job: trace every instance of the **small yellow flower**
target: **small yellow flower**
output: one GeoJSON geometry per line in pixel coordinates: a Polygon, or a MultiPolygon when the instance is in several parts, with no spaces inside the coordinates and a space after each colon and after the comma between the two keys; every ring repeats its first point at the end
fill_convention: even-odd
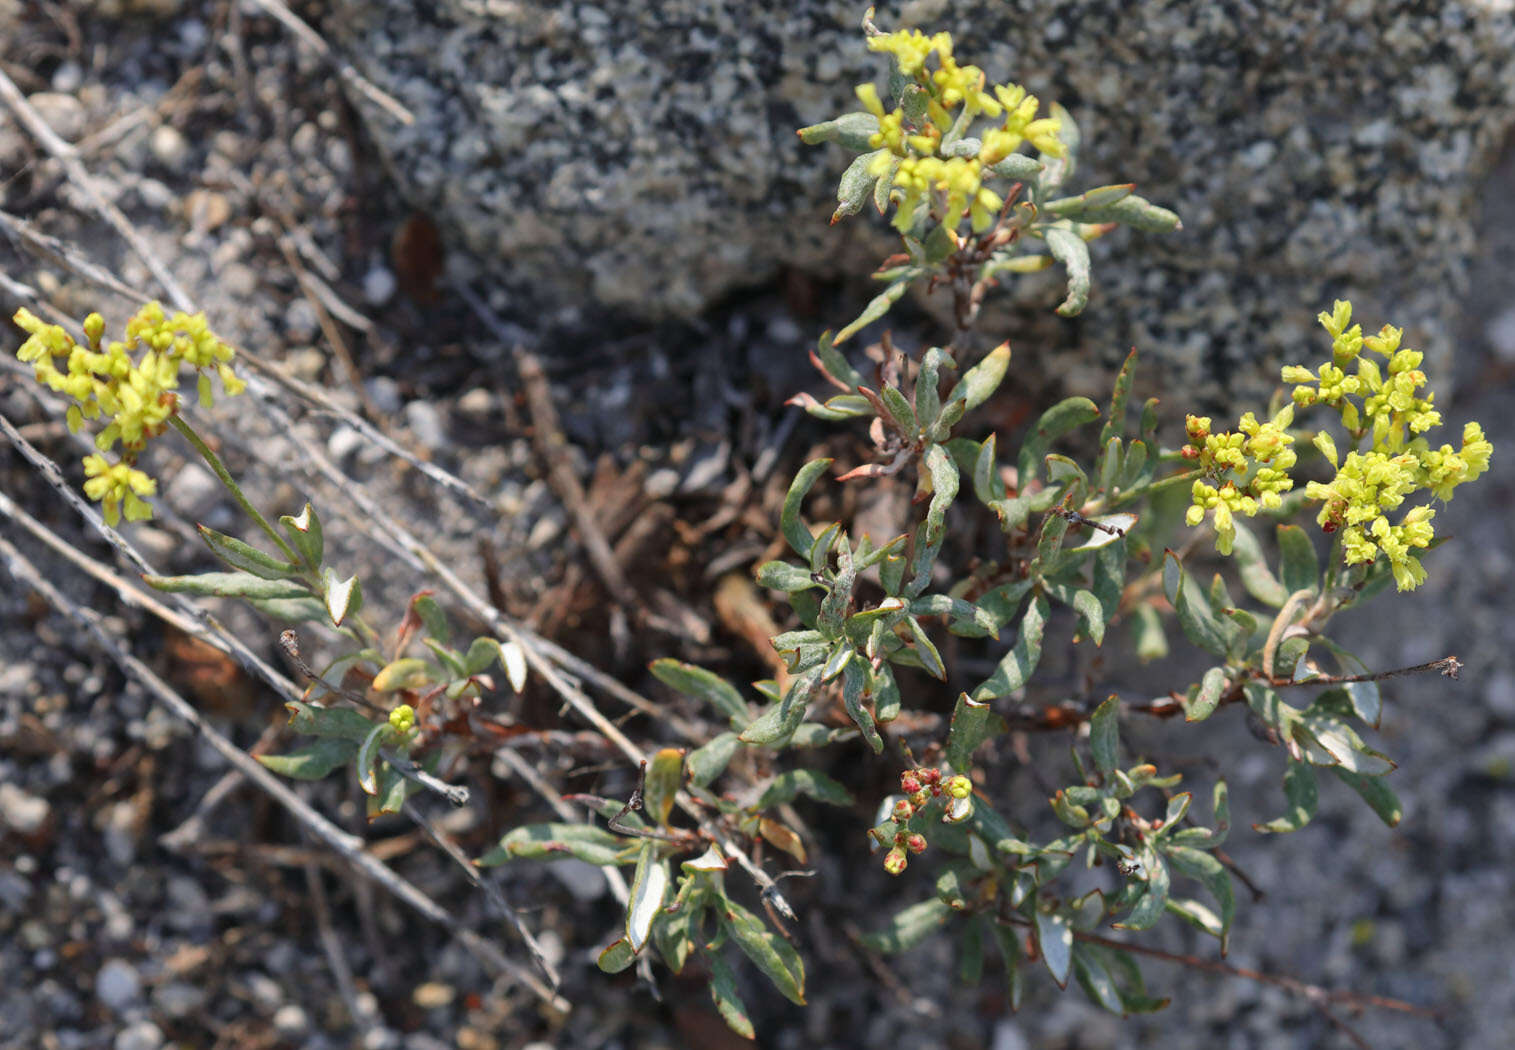
{"type": "Polygon", "coordinates": [[[410,733],[416,723],[416,715],[412,706],[408,704],[400,704],[391,711],[388,717],[389,725],[402,735],[410,733]]]}

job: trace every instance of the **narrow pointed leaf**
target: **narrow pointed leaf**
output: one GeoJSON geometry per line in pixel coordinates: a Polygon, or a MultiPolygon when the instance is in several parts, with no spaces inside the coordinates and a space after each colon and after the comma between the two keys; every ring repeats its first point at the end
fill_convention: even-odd
{"type": "Polygon", "coordinates": [[[797,474],[788,491],[781,510],[780,529],[793,550],[802,558],[809,557],[814,541],[812,536],[800,517],[801,503],[813,485],[831,464],[832,460],[828,458],[821,458],[806,463],[797,474]]]}
{"type": "Polygon", "coordinates": [[[1009,695],[1024,686],[1040,661],[1042,640],[1049,609],[1047,599],[1038,593],[1023,615],[1016,644],[1001,660],[994,673],[987,680],[972,691],[972,697],[981,701],[1009,695]]]}

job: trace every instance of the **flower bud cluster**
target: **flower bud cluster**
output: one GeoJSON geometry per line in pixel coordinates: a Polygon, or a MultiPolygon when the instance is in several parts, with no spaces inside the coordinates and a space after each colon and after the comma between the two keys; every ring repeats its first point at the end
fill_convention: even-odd
{"type": "Polygon", "coordinates": [[[920,767],[906,770],[901,774],[900,785],[904,797],[896,801],[891,812],[892,836],[883,836],[892,843],[884,859],[885,870],[896,875],[904,871],[908,863],[908,855],[923,853],[929,844],[922,833],[910,829],[910,822],[925,813],[928,807],[938,803],[943,810],[942,823],[959,823],[971,815],[973,786],[969,777],[960,774],[944,777],[940,767],[920,767]]]}
{"type": "Polygon", "coordinates": [[[950,34],[943,32],[928,37],[917,29],[872,35],[868,42],[871,50],[893,55],[901,73],[926,100],[916,113],[900,104],[887,112],[873,83],[859,85],[855,92],[867,111],[878,120],[879,129],[868,142],[878,152],[868,168],[871,175],[888,178],[902,191],[894,225],[904,233],[911,230],[923,205],[949,230],[955,231],[966,213],[975,232],[988,230],[1005,204],[1002,196],[983,184],[988,171],[1028,142],[1049,156],[1065,156],[1066,147],[1059,137],[1062,122],[1055,117],[1036,117],[1040,102],[1016,83],[988,85],[985,73],[978,66],[957,64],[950,34]],[[980,136],[975,152],[944,151],[944,141],[956,147],[967,124],[979,117],[1003,121],[980,136]],[[935,55],[937,69],[928,69],[928,61],[935,55]]]}
{"type": "Polygon", "coordinates": [[[1262,509],[1276,509],[1294,483],[1288,472],[1297,461],[1297,454],[1290,446],[1295,439],[1286,431],[1293,418],[1293,406],[1289,405],[1268,422],[1259,422],[1250,411],[1239,420],[1239,432],[1212,433],[1210,417],[1187,416],[1186,430],[1190,443],[1181,451],[1185,459],[1196,463],[1204,476],[1191,486],[1192,504],[1185,519],[1190,526],[1197,526],[1208,514],[1212,516],[1219,553],[1230,555],[1235,539],[1235,516],[1253,517],[1262,509]]]}
{"type": "Polygon", "coordinates": [[[1319,431],[1312,442],[1336,473],[1329,482],[1308,482],[1305,495],[1322,504],[1316,521],[1328,534],[1340,530],[1345,563],[1366,565],[1385,555],[1399,590],[1412,590],[1425,580],[1425,571],[1412,551],[1427,548],[1434,538],[1434,509],[1421,504],[1408,509],[1396,524],[1387,517],[1420,492],[1447,501],[1455,488],[1487,471],[1492,449],[1477,421],[1465,424],[1460,449],[1445,443],[1434,450],[1423,433],[1443,423],[1424,374],[1422,352],[1402,347],[1403,330],[1385,324],[1376,335],[1364,337],[1360,325],[1351,323],[1351,302],[1339,300],[1317,318],[1333,340],[1331,360],[1313,369],[1298,365],[1284,366],[1281,379],[1293,385],[1292,402],[1270,424],[1258,424],[1250,414],[1241,420],[1242,434],[1211,435],[1209,418],[1188,417],[1189,444],[1182,453],[1211,475],[1230,470],[1242,475],[1260,463],[1245,487],[1229,482],[1219,487],[1196,480],[1187,520],[1192,526],[1213,512],[1219,551],[1229,554],[1234,533],[1234,516],[1277,505],[1280,494],[1293,486],[1286,473],[1296,460],[1286,430],[1295,407],[1326,405],[1335,409],[1354,447],[1342,458],[1330,433],[1319,431]],[[1382,363],[1364,355],[1365,349],[1383,358],[1382,363]]]}
{"type": "Polygon", "coordinates": [[[209,329],[203,314],[167,316],[159,302],[149,302],[127,322],[123,340],[103,342],[105,321],[95,312],[82,322],[88,345],[78,345],[61,326],[47,324],[23,307],[14,316],[15,323],[30,334],[16,354],[21,361],[33,364],[37,381],[73,400],[66,417],[71,430],[77,432],[86,418],[109,420],[94,440],[99,453],[109,453],[120,442],[119,458],[114,463],[97,454],[84,459],[86,495],[101,503],[105,518],[113,526],[119,523],[123,510],[128,521],[151,518],[151,507],[144,498],[155,493],[156,482],[133,464],[150,439],[163,431],[179,409],[179,368],[186,363],[198,372],[198,400],[207,407],[212,403],[212,389],[207,370],[215,370],[227,395],[240,393],[246,386],[230,367],[235,352],[209,329]]]}

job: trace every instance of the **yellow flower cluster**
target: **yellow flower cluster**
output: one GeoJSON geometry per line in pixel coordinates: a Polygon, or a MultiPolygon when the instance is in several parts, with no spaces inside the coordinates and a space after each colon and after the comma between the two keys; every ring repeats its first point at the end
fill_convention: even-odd
{"type": "Polygon", "coordinates": [[[1185,424],[1190,443],[1182,450],[1185,458],[1196,462],[1206,480],[1195,480],[1191,492],[1192,504],[1185,519],[1190,526],[1197,526],[1209,512],[1212,516],[1219,552],[1229,556],[1235,540],[1235,515],[1254,517],[1260,509],[1276,509],[1281,503],[1283,494],[1294,487],[1288,472],[1297,461],[1297,454],[1290,446],[1295,439],[1286,431],[1293,419],[1293,405],[1289,405],[1268,422],[1259,422],[1250,411],[1239,420],[1239,432],[1211,433],[1211,418],[1188,416],[1185,424]]]}
{"type": "Polygon", "coordinates": [[[913,122],[901,105],[886,112],[874,84],[859,85],[855,92],[867,111],[879,121],[879,129],[869,140],[874,150],[885,150],[871,162],[870,175],[889,177],[902,192],[894,224],[905,232],[913,227],[922,204],[932,207],[931,216],[954,231],[966,213],[975,233],[989,229],[1003,205],[1003,197],[982,184],[988,169],[1008,157],[1027,141],[1049,156],[1064,156],[1067,149],[1059,137],[1061,122],[1053,117],[1035,118],[1040,102],[1017,84],[997,85],[986,91],[986,74],[974,65],[959,65],[953,56],[951,35],[944,32],[928,37],[917,29],[870,36],[869,49],[893,55],[901,72],[927,94],[923,121],[913,122]],[[1004,123],[983,133],[976,156],[947,155],[941,150],[944,138],[960,136],[975,117],[997,119],[1003,115],[1004,123]],[[935,54],[938,68],[928,71],[926,63],[935,54]]]}
{"type": "Polygon", "coordinates": [[[1308,482],[1305,495],[1322,504],[1316,520],[1327,533],[1339,531],[1347,564],[1370,564],[1381,554],[1387,558],[1399,591],[1411,590],[1427,577],[1414,550],[1427,548],[1434,538],[1434,509],[1421,505],[1407,510],[1396,525],[1387,516],[1422,491],[1445,502],[1458,486],[1486,472],[1493,448],[1477,422],[1466,423],[1458,450],[1447,443],[1433,449],[1423,434],[1443,422],[1421,367],[1423,353],[1402,347],[1403,330],[1385,325],[1376,335],[1363,337],[1360,325],[1351,324],[1352,304],[1339,300],[1318,319],[1333,339],[1332,360],[1317,367],[1285,366],[1282,380],[1294,385],[1293,402],[1270,424],[1257,425],[1250,415],[1242,419],[1243,434],[1210,435],[1208,419],[1189,418],[1190,445],[1183,451],[1212,479],[1229,470],[1244,475],[1253,461],[1260,465],[1244,490],[1229,482],[1219,488],[1197,480],[1187,521],[1193,526],[1213,510],[1219,551],[1230,553],[1234,513],[1255,514],[1258,508],[1247,497],[1257,494],[1260,507],[1277,506],[1280,494],[1293,486],[1286,473],[1295,460],[1285,432],[1295,406],[1327,405],[1336,409],[1354,447],[1342,458],[1330,433],[1321,430],[1312,441],[1336,473],[1329,482],[1308,482]],[[1362,354],[1366,349],[1384,358],[1383,364],[1362,354]]]}
{"type": "Polygon", "coordinates": [[[16,354],[21,361],[33,364],[38,382],[72,399],[66,422],[76,433],[85,419],[109,419],[94,441],[102,454],[121,443],[120,459],[113,464],[100,454],[85,458],[85,493],[101,504],[107,522],[118,525],[123,511],[128,521],[151,518],[151,507],[144,498],[155,494],[157,484],[133,464],[149,439],[163,431],[178,410],[179,367],[186,363],[197,370],[200,403],[209,407],[213,396],[207,369],[215,369],[227,394],[239,394],[246,386],[230,367],[235,352],[210,330],[203,315],[166,314],[159,302],[148,303],[129,320],[122,341],[103,342],[105,322],[96,312],[82,322],[88,345],[77,344],[60,325],[48,325],[24,308],[13,315],[16,324],[30,334],[16,354]]]}

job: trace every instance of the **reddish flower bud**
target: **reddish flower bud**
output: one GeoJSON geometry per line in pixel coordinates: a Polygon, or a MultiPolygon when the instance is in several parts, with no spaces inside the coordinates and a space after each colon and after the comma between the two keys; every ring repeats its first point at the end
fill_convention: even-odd
{"type": "Polygon", "coordinates": [[[901,799],[895,803],[893,811],[893,817],[895,821],[900,822],[908,821],[914,814],[915,808],[909,800],[901,799]]]}
{"type": "Polygon", "coordinates": [[[901,775],[901,791],[908,795],[913,795],[921,790],[921,782],[914,776],[912,772],[907,772],[901,775]]]}
{"type": "Polygon", "coordinates": [[[925,851],[927,847],[926,839],[921,835],[917,833],[908,836],[905,843],[907,849],[912,853],[919,854],[925,851]]]}
{"type": "Polygon", "coordinates": [[[904,871],[908,863],[908,857],[905,851],[898,846],[889,851],[884,860],[884,869],[892,875],[898,875],[904,871]]]}

